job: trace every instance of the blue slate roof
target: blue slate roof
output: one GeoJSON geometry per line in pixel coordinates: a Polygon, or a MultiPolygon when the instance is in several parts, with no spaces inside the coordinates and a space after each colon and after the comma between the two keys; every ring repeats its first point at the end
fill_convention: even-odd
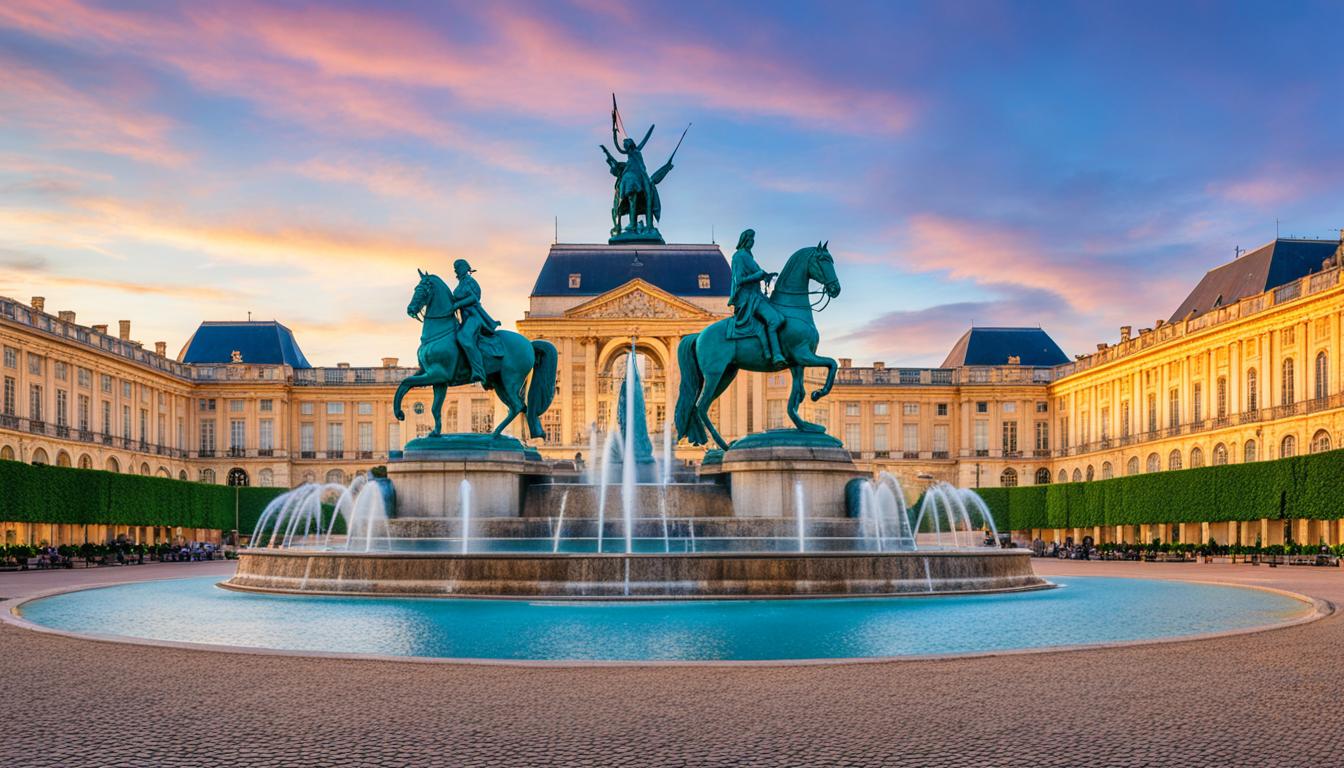
{"type": "Polygon", "coordinates": [[[1048,334],[1041,328],[1019,327],[972,327],[956,343],[942,364],[943,369],[965,366],[999,366],[1008,364],[1010,355],[1018,357],[1020,366],[1052,367],[1068,362],[1068,357],[1048,334]]]}
{"type": "Polygon", "coordinates": [[[1322,269],[1322,263],[1333,255],[1340,246],[1339,242],[1327,240],[1278,239],[1209,271],[1172,315],[1169,321],[1174,322],[1185,319],[1192,312],[1196,316],[1299,279],[1322,269]]]}
{"type": "Polygon", "coordinates": [[[551,248],[534,285],[531,296],[596,296],[607,292],[639,277],[677,297],[728,296],[731,281],[729,265],[718,245],[683,244],[595,245],[554,244],[551,248]],[[699,278],[701,274],[709,276],[709,288],[701,288],[699,278]],[[571,287],[570,275],[578,275],[578,287],[571,287]]]}
{"type": "Polygon", "coordinates": [[[203,364],[231,362],[233,350],[241,352],[243,362],[255,364],[283,364],[298,368],[311,368],[289,328],[276,321],[207,321],[202,323],[184,346],[178,357],[179,362],[203,364]]]}

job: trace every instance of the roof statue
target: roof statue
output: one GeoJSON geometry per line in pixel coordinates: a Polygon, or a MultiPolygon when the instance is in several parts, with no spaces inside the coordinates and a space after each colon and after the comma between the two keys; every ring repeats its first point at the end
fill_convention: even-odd
{"type": "Polygon", "coordinates": [[[622,141],[619,136],[623,126],[613,93],[611,117],[612,138],[615,149],[624,159],[617,159],[605,145],[600,145],[612,176],[615,177],[610,244],[631,242],[646,243],[664,243],[663,239],[655,224],[661,217],[661,206],[657,186],[673,168],[672,160],[681,143],[680,139],[667,161],[652,174],[648,172],[642,153],[654,130],[654,124],[650,126],[638,144],[628,136],[622,141]]]}

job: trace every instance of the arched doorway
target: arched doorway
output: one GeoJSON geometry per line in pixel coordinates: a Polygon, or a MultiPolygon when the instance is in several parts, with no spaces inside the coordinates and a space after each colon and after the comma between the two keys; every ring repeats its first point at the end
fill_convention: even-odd
{"type": "Polygon", "coordinates": [[[39,447],[33,451],[31,463],[34,465],[44,465],[49,464],[49,458],[47,453],[44,449],[39,447]]]}
{"type": "Polygon", "coordinates": [[[92,458],[87,454],[81,454],[81,455],[78,461],[78,467],[82,469],[92,469],[93,465],[92,458]]]}
{"type": "Polygon", "coordinates": [[[105,464],[106,470],[112,472],[120,472],[120,465],[118,460],[114,457],[108,457],[105,464]]]}
{"type": "Polygon", "coordinates": [[[60,467],[70,467],[72,463],[70,455],[65,450],[59,450],[57,456],[56,461],[56,465],[60,467]]]}
{"type": "MultiPolygon", "coordinates": [[[[667,417],[667,376],[658,351],[637,343],[635,349],[635,365],[638,371],[645,405],[645,417],[650,435],[660,435],[663,429],[663,422],[667,417]]],[[[628,347],[612,354],[598,370],[598,398],[596,420],[599,431],[604,432],[614,428],[617,423],[616,412],[619,401],[621,386],[626,377],[629,352],[628,347]]],[[[756,429],[763,429],[765,425],[757,425],[756,429]]]]}
{"type": "Polygon", "coordinates": [[[249,479],[248,474],[243,468],[233,468],[228,472],[226,480],[227,485],[233,487],[245,487],[249,485],[249,479]]]}
{"type": "Polygon", "coordinates": [[[15,460],[15,452],[11,446],[6,445],[4,446],[0,446],[0,460],[15,460]]]}

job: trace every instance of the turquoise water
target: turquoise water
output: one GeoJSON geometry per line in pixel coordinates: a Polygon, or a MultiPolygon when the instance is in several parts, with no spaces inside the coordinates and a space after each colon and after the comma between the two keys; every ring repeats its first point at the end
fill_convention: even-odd
{"type": "Polygon", "coordinates": [[[213,577],[135,583],[64,594],[24,604],[21,615],[34,623],[74,632],[233,646],[388,655],[526,660],[751,660],[874,657],[985,651],[1099,643],[1187,635],[1265,625],[1301,616],[1310,609],[1303,601],[1259,590],[1153,580],[1075,577],[1060,580],[1058,589],[988,596],[614,603],[457,599],[396,599],[282,596],[239,593],[218,588],[213,577]]]}

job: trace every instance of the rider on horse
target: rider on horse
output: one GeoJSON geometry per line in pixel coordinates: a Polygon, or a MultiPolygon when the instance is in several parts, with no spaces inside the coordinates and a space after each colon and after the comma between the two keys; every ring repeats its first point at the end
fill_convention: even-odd
{"type": "Polygon", "coordinates": [[[731,264],[732,283],[728,305],[735,308],[735,315],[730,338],[759,338],[762,334],[762,324],[772,363],[781,368],[787,364],[781,351],[778,332],[785,319],[768,300],[764,292],[764,284],[776,278],[778,273],[767,273],[757,264],[751,251],[754,244],[755,230],[747,229],[741,233],[731,264]]]}
{"type": "Polygon", "coordinates": [[[485,377],[483,360],[478,339],[483,335],[493,335],[500,323],[492,318],[480,304],[481,288],[471,275],[474,271],[465,259],[457,259],[454,263],[454,269],[458,282],[452,293],[453,303],[451,309],[460,313],[461,326],[456,341],[471,366],[471,382],[480,382],[487,389],[491,388],[485,377]]]}

